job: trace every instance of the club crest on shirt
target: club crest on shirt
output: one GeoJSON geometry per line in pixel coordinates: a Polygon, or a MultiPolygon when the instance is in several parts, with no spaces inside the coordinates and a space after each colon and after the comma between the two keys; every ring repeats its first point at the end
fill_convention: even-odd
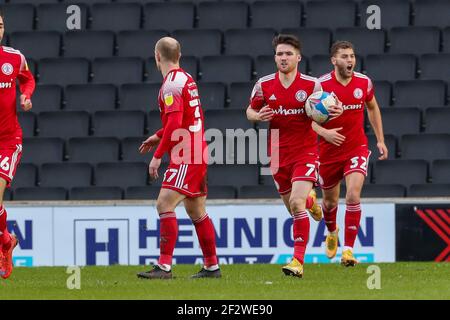
{"type": "Polygon", "coordinates": [[[297,91],[295,96],[296,98],[299,102],[303,102],[305,101],[307,97],[307,93],[303,90],[298,90],[300,91],[297,91]]]}
{"type": "Polygon", "coordinates": [[[3,73],[3,74],[7,75],[11,75],[13,72],[13,66],[9,63],[4,63],[1,68],[3,73]]]}
{"type": "Polygon", "coordinates": [[[164,101],[166,106],[170,106],[172,105],[174,101],[173,95],[172,93],[168,93],[164,95],[164,101]]]}
{"type": "Polygon", "coordinates": [[[356,88],[353,93],[354,97],[357,99],[358,99],[362,98],[363,94],[363,92],[360,88],[356,88]]]}

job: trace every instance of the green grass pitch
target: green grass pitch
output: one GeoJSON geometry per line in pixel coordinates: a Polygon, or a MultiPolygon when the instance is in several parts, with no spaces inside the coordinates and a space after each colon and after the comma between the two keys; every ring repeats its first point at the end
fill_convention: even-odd
{"type": "Polygon", "coordinates": [[[189,276],[199,270],[199,266],[189,265],[176,265],[173,270],[175,278],[171,280],[144,280],[136,278],[136,273],[147,269],[139,266],[81,267],[81,288],[69,290],[67,284],[68,275],[65,267],[37,267],[29,268],[19,267],[15,268],[11,278],[6,280],[0,279],[0,300],[17,299],[135,299],[179,300],[254,299],[260,300],[333,299],[450,299],[450,263],[410,263],[377,264],[381,273],[381,289],[367,289],[368,278],[373,274],[367,272],[368,264],[360,264],[353,268],[345,268],[337,264],[306,264],[304,279],[289,277],[282,274],[280,265],[222,265],[223,278],[219,279],[189,279],[189,276]]]}

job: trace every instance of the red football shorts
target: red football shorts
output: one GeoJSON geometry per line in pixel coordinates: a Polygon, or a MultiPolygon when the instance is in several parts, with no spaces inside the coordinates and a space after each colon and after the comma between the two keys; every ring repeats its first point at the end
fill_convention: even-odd
{"type": "Polygon", "coordinates": [[[292,183],[296,181],[310,181],[314,183],[318,181],[318,165],[317,156],[314,155],[296,162],[278,168],[276,173],[272,167],[273,177],[274,181],[280,195],[286,194],[290,192],[292,188],[292,183]]]}
{"type": "Polygon", "coordinates": [[[9,187],[13,179],[16,172],[17,167],[22,155],[22,144],[9,144],[7,145],[0,146],[0,177],[7,181],[7,187],[9,187]]]}
{"type": "Polygon", "coordinates": [[[349,174],[354,172],[358,172],[366,176],[367,176],[370,153],[366,146],[358,149],[353,152],[351,156],[345,158],[345,159],[333,162],[328,162],[322,163],[322,159],[320,162],[319,171],[319,183],[322,189],[330,189],[337,185],[345,176],[349,174]]]}
{"type": "Polygon", "coordinates": [[[170,163],[164,174],[162,188],[171,189],[192,198],[196,197],[207,196],[207,164],[174,164],[170,163]]]}

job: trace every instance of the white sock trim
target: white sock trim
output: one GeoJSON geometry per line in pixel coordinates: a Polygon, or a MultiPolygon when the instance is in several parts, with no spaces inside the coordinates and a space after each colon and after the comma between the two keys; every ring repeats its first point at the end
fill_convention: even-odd
{"type": "Polygon", "coordinates": [[[204,266],[204,269],[208,271],[215,271],[219,269],[219,265],[217,264],[213,265],[208,267],[204,266]]]}

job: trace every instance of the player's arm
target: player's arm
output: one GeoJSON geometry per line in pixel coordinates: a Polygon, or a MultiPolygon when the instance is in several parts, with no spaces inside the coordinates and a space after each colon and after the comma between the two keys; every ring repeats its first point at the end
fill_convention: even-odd
{"type": "Polygon", "coordinates": [[[273,116],[274,116],[273,111],[267,104],[264,97],[263,91],[260,80],[258,80],[255,85],[252,91],[249,105],[246,111],[247,119],[252,122],[258,122],[263,121],[263,122],[272,120],[273,116]]]}
{"type": "Polygon", "coordinates": [[[388,155],[388,150],[385,144],[384,137],[381,114],[380,109],[376,100],[375,95],[371,100],[366,102],[369,121],[374,131],[377,141],[377,147],[380,153],[380,157],[377,159],[382,160],[387,159],[388,155]]]}
{"type": "Polygon", "coordinates": [[[161,128],[148,138],[144,141],[142,143],[140,147],[139,148],[139,152],[142,154],[150,152],[155,146],[157,146],[163,136],[164,130],[164,128],[161,128]]]}
{"type": "Polygon", "coordinates": [[[249,105],[246,112],[247,118],[249,121],[256,122],[260,122],[260,121],[264,122],[272,120],[274,115],[273,111],[269,106],[265,106],[258,110],[256,110],[250,105],[249,105]]]}
{"type": "Polygon", "coordinates": [[[20,103],[23,110],[26,111],[30,110],[32,107],[31,97],[34,91],[35,87],[35,80],[31,72],[28,67],[25,57],[21,53],[21,59],[22,59],[21,63],[20,70],[17,77],[21,93],[20,99],[20,103]]]}
{"type": "Polygon", "coordinates": [[[344,135],[340,134],[338,131],[342,130],[342,127],[329,129],[324,128],[314,121],[312,121],[311,125],[313,130],[320,136],[328,142],[336,146],[341,146],[342,144],[345,140],[346,139],[344,135]]]}

